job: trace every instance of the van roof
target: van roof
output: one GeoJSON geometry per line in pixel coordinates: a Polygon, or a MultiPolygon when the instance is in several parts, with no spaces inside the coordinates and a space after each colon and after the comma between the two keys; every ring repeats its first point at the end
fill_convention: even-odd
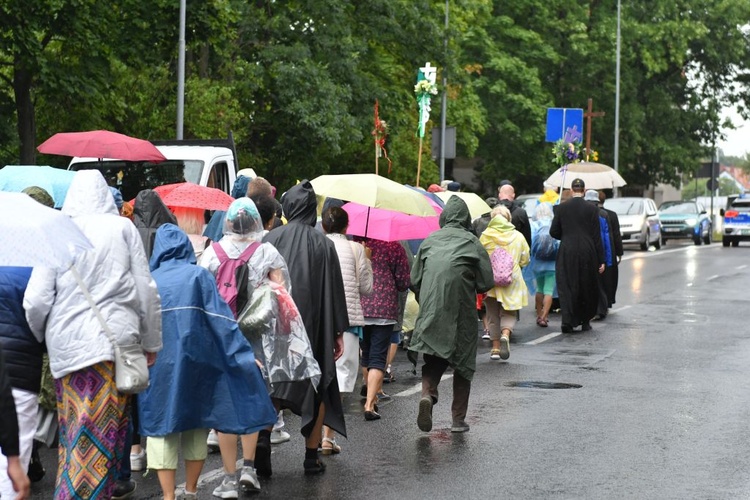
{"type": "MultiPolygon", "coordinates": [[[[205,146],[156,146],[159,151],[169,160],[200,160],[208,163],[215,158],[225,156],[233,157],[231,150],[227,147],[205,146]]],[[[93,157],[73,157],[70,163],[96,162],[100,159],[93,157]]],[[[101,161],[121,161],[115,159],[105,158],[101,161]]]]}

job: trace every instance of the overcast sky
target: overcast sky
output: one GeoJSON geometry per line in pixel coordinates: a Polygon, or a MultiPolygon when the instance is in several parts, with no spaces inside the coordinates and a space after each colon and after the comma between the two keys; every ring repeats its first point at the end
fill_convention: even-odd
{"type": "Polygon", "coordinates": [[[719,147],[723,150],[724,154],[730,156],[743,157],[750,149],[750,123],[746,122],[737,114],[735,110],[726,110],[723,116],[731,118],[737,128],[733,130],[725,130],[727,140],[719,143],[719,147]]]}

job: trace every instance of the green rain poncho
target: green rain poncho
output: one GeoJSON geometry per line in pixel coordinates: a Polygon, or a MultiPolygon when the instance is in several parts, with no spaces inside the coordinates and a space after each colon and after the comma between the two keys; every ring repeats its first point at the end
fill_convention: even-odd
{"type": "Polygon", "coordinates": [[[411,350],[446,359],[462,377],[471,380],[476,369],[477,329],[476,294],[488,291],[494,285],[492,269],[487,252],[472,233],[469,211],[464,201],[457,197],[450,197],[440,218],[440,229],[424,240],[415,259],[411,274],[411,280],[420,308],[411,342],[411,350]]]}

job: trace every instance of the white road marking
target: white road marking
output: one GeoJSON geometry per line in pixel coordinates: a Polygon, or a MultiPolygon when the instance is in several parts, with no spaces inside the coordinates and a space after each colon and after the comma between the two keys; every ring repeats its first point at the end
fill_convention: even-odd
{"type": "Polygon", "coordinates": [[[747,265],[739,265],[741,266],[737,266],[736,269],[739,270],[743,269],[747,267],[747,265]]]}
{"type": "Polygon", "coordinates": [[[524,345],[537,345],[541,343],[556,337],[562,335],[562,332],[553,332],[551,333],[543,336],[539,338],[529,342],[524,343],[524,345]]]}
{"type": "Polygon", "coordinates": [[[712,276],[708,278],[707,277],[707,281],[711,281],[717,278],[719,278],[719,275],[714,275],[712,276]]]}
{"type": "Polygon", "coordinates": [[[687,246],[665,250],[665,249],[650,251],[638,251],[630,252],[625,256],[622,257],[621,262],[635,259],[657,257],[661,255],[665,255],[676,252],[697,251],[718,250],[723,247],[719,245],[707,245],[705,246],[687,246]]]}
{"type": "Polygon", "coordinates": [[[614,309],[610,310],[609,314],[619,313],[632,307],[632,305],[627,305],[614,309]]]}
{"type": "MultiPolygon", "coordinates": [[[[405,390],[398,393],[394,394],[395,397],[401,397],[410,396],[415,394],[421,392],[422,388],[421,382],[410,388],[405,390]]],[[[451,374],[444,374],[441,378],[441,382],[449,379],[454,376],[451,374]]]]}

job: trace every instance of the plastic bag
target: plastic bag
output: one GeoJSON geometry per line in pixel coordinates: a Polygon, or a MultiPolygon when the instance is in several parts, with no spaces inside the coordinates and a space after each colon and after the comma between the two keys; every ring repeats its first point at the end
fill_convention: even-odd
{"type": "Polygon", "coordinates": [[[288,291],[282,286],[274,282],[263,282],[253,292],[247,305],[239,315],[238,322],[240,329],[253,347],[258,358],[263,363],[269,383],[290,382],[310,380],[315,388],[319,385],[321,374],[320,368],[314,357],[308,336],[297,307],[288,291]]]}

